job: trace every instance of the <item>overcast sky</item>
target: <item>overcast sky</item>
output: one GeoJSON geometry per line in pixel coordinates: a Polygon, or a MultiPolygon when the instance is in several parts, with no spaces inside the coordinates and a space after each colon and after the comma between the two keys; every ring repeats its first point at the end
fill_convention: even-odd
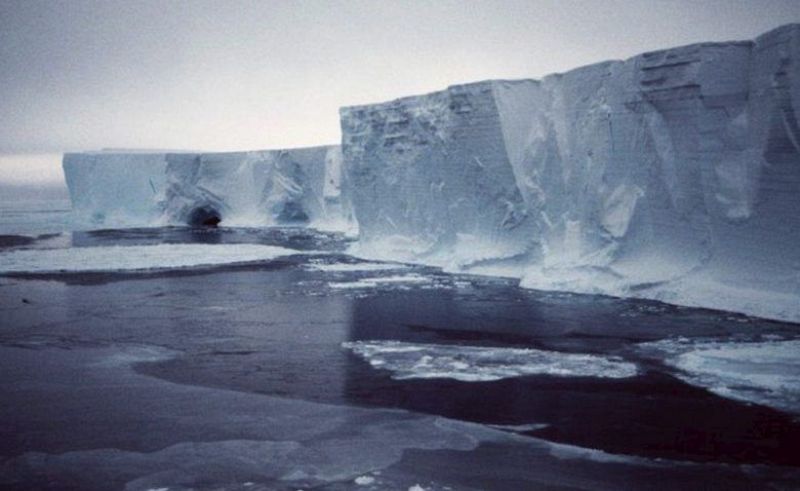
{"type": "Polygon", "coordinates": [[[707,40],[748,39],[781,24],[800,21],[800,0],[672,0],[386,1],[261,1],[0,0],[0,153],[55,152],[106,147],[230,150],[291,147],[331,143],[339,141],[338,108],[440,89],[450,84],[493,78],[533,78],[607,59],[628,57],[644,51],[707,40]]]}

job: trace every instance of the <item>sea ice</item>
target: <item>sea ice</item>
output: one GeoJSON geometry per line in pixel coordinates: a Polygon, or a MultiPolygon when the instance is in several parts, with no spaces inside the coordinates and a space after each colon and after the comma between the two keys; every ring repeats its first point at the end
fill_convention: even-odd
{"type": "Polygon", "coordinates": [[[532,349],[409,343],[397,341],[353,341],[341,345],[371,364],[374,368],[391,371],[393,378],[400,380],[405,379],[448,378],[465,382],[485,382],[532,375],[545,375],[567,377],[627,378],[638,375],[637,365],[618,358],[590,354],[568,353],[532,349]]]}
{"type": "Polygon", "coordinates": [[[646,352],[654,352],[663,356],[666,364],[676,369],[676,375],[686,382],[706,389],[721,396],[769,406],[800,415],[800,340],[739,341],[675,339],[642,344],[641,348],[646,352]]]}
{"type": "Polygon", "coordinates": [[[220,245],[196,244],[159,244],[161,245],[137,246],[76,247],[61,249],[10,250],[0,252],[0,274],[15,273],[90,272],[126,271],[140,271],[181,268],[264,261],[299,253],[297,251],[281,247],[250,244],[220,245]]]}
{"type": "Polygon", "coordinates": [[[350,289],[373,288],[378,286],[407,285],[431,284],[433,280],[427,277],[415,274],[405,274],[407,275],[385,276],[379,276],[360,279],[350,282],[329,282],[328,287],[336,289],[350,289]]]}

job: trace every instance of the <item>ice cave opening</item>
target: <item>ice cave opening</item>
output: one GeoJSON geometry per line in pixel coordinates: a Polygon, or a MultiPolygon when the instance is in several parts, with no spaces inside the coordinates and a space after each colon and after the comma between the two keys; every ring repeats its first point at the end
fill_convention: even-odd
{"type": "Polygon", "coordinates": [[[203,207],[196,208],[189,214],[188,221],[188,225],[195,227],[217,227],[221,220],[221,215],[217,210],[209,206],[201,206],[203,207]]]}

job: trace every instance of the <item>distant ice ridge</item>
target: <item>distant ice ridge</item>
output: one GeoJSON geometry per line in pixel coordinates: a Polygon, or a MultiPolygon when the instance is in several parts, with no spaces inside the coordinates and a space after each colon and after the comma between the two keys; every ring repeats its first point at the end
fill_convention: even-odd
{"type": "Polygon", "coordinates": [[[750,42],[708,43],[646,53],[624,61],[605,62],[537,80],[489,81],[451,87],[441,92],[341,110],[345,172],[361,233],[356,253],[364,257],[424,262],[453,270],[519,276],[526,287],[655,299],[672,303],[713,308],[800,322],[800,125],[800,25],[788,25],[769,32],[750,42]]]}
{"type": "Polygon", "coordinates": [[[394,379],[415,379],[446,378],[467,382],[485,382],[532,375],[544,375],[570,377],[627,378],[639,374],[636,365],[614,357],[586,354],[565,353],[532,349],[410,343],[391,341],[362,341],[346,342],[341,345],[367,361],[373,368],[391,371],[394,379]]]}
{"type": "Polygon", "coordinates": [[[297,251],[281,247],[250,244],[220,245],[194,244],[161,244],[144,246],[77,247],[61,249],[19,249],[0,252],[0,274],[17,273],[85,272],[140,271],[183,268],[264,261],[298,253],[297,251]]]}
{"type": "Polygon", "coordinates": [[[342,162],[340,146],[328,146],[297,149],[223,153],[131,153],[97,152],[64,154],[63,167],[75,211],[82,222],[98,227],[113,227],[175,225],[201,225],[216,221],[226,226],[310,225],[320,229],[349,230],[354,226],[349,205],[342,191],[342,162]]]}
{"type": "Polygon", "coordinates": [[[641,344],[643,350],[663,355],[667,364],[677,369],[677,375],[688,383],[705,388],[721,396],[770,406],[800,415],[800,340],[774,340],[754,342],[704,340],[706,341],[691,341],[687,339],[677,339],[641,344]]]}

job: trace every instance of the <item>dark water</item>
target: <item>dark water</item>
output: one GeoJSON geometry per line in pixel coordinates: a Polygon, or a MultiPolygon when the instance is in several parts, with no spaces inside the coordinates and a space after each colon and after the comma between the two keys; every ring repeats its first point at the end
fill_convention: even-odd
{"type": "MultiPolygon", "coordinates": [[[[137,373],[186,386],[216,388],[215,397],[254,394],[352,407],[393,408],[490,425],[537,425],[517,432],[522,438],[539,439],[622,455],[709,464],[688,472],[682,466],[671,482],[678,486],[683,471],[695,481],[705,472],[711,481],[721,478],[716,464],[748,464],[777,468],[800,468],[800,424],[795,416],[768,407],[724,398],[681,381],[661,360],[643,354],[637,344],[661,339],[797,337],[798,326],[711,311],[675,307],[651,302],[522,290],[511,280],[446,275],[432,268],[410,267],[402,272],[427,278],[423,283],[388,283],[369,288],[334,288],[340,284],[397,272],[336,272],[315,270],[309,265],[358,261],[342,253],[348,243],[343,237],[298,229],[238,230],[143,229],[72,234],[72,246],[174,243],[258,243],[295,248],[300,253],[261,264],[166,272],[20,275],[0,280],[0,343],[8,348],[25,350],[18,362],[4,363],[0,410],[0,455],[10,459],[33,451],[54,454],[77,450],[119,448],[150,452],[183,441],[266,438],[255,430],[229,428],[223,416],[215,416],[196,427],[186,422],[205,413],[183,419],[179,431],[159,418],[148,420],[123,393],[81,390],[84,375],[67,376],[74,354],[134,345],[169,350],[170,355],[134,364],[137,373]],[[640,371],[635,377],[620,378],[535,375],[472,383],[444,378],[395,380],[390,370],[378,369],[342,346],[345,341],[392,340],[414,343],[536,349],[555,352],[596,354],[635,363],[640,371]],[[44,384],[56,372],[67,378],[59,384],[44,384]]],[[[434,458],[423,450],[408,451],[386,475],[406,475],[416,469],[434,481],[437,467],[425,466],[446,454],[453,467],[441,475],[463,474],[474,465],[496,465],[500,455],[522,455],[515,448],[492,442],[468,455],[451,449],[434,458]]],[[[477,476],[475,489],[525,489],[530,476],[525,461],[508,457],[495,477],[477,476]]],[[[746,486],[773,482],[747,471],[746,486]]],[[[600,489],[597,481],[570,489],[600,489]]],[[[629,489],[648,488],[643,481],[635,481],[629,489]]],[[[721,467],[735,474],[741,467],[721,467]]]]}

